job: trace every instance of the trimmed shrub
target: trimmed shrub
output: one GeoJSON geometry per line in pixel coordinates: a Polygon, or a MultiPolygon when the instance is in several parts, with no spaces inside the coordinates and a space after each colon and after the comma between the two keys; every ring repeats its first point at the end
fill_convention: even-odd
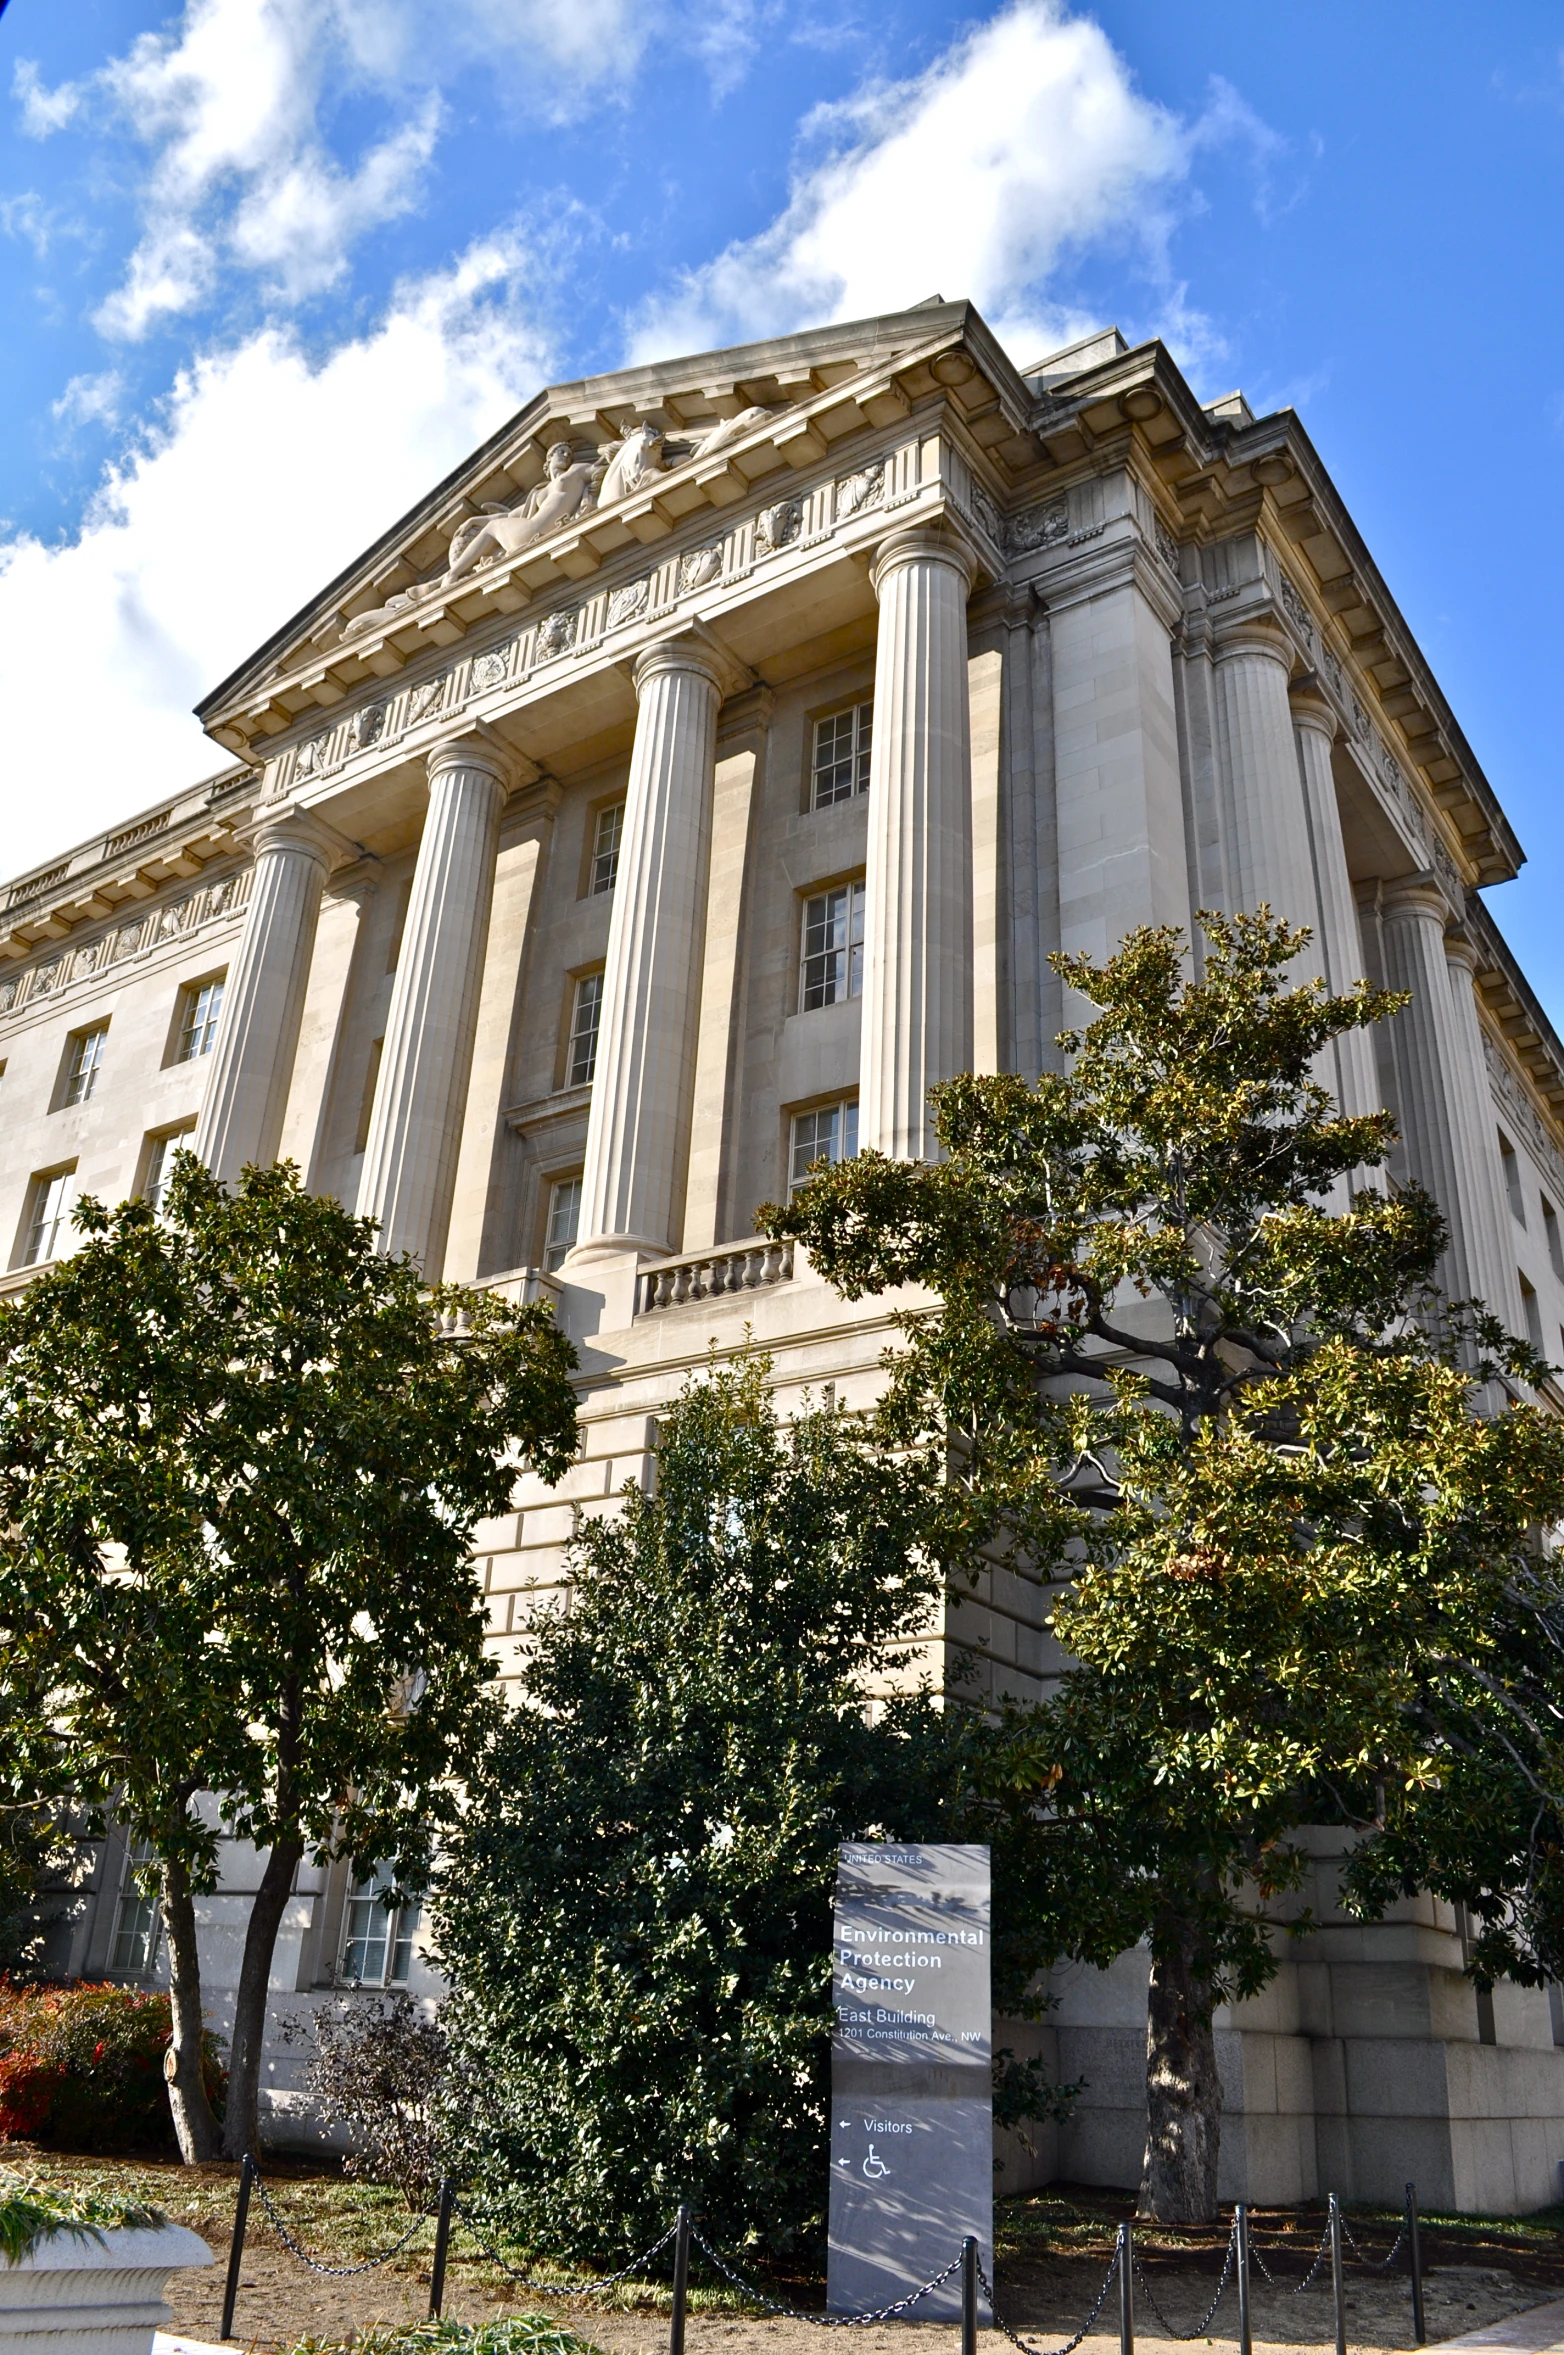
{"type": "MultiPolygon", "coordinates": [[[[172,2035],[168,1995],[104,1983],[20,1988],[0,1978],[0,2140],[28,2140],[88,2154],[173,2148],[174,2140],[162,2060],[172,2035]]],[[[220,2100],[224,2079],[217,2038],[207,2035],[205,2061],[209,2095],[220,2100]]]]}

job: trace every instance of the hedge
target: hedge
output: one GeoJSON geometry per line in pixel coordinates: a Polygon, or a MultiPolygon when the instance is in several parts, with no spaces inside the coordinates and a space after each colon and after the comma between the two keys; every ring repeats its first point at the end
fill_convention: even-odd
{"type": "MultiPolygon", "coordinates": [[[[168,1994],[105,1983],[79,1983],[67,1986],[18,1986],[0,1977],[0,2140],[26,2140],[88,2154],[172,2148],[174,2139],[162,2062],[172,2034],[168,1994]]],[[[216,2037],[207,2035],[206,2072],[209,2092],[220,2103],[225,2078],[216,2037]]]]}

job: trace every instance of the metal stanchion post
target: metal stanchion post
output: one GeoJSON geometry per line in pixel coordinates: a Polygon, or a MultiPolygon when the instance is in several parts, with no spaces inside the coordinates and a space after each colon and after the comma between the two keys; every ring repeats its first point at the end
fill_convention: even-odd
{"type": "Polygon", "coordinates": [[[431,2278],[429,2314],[431,2320],[439,2320],[442,2310],[454,2195],[454,2181],[448,2176],[441,2179],[431,2278]]]}
{"type": "Polygon", "coordinates": [[[974,2236],[968,2235],[963,2239],[960,2276],[961,2304],[961,2355],[977,2355],[978,2243],[974,2236]]]}
{"type": "Polygon", "coordinates": [[[1424,2304],[1419,2222],[1414,2182],[1406,2185],[1406,2228],[1409,2244],[1409,2260],[1414,2340],[1418,2346],[1426,2344],[1427,2337],[1424,2304]]]}
{"type": "Polygon", "coordinates": [[[669,2355],[684,2355],[692,2215],[688,2203],[681,2203],[677,2213],[669,2355]]]}
{"type": "Polygon", "coordinates": [[[1236,2232],[1240,2347],[1242,2355],[1252,2355],[1252,2341],[1250,2303],[1250,2270],[1249,2215],[1247,2205],[1239,2204],[1236,2209],[1235,2228],[1236,2232]]]}
{"type": "Polygon", "coordinates": [[[1337,2195],[1331,2193],[1329,2201],[1329,2224],[1335,2327],[1335,2355],[1346,2355],[1343,2234],[1340,2207],[1337,2195]]]}
{"type": "Polygon", "coordinates": [[[1134,2313],[1132,2225],[1126,2220],[1119,2225],[1118,2233],[1119,2318],[1120,2355],[1134,2355],[1134,2313]]]}
{"type": "Polygon", "coordinates": [[[239,2288],[249,2206],[254,2175],[253,2155],[247,2154],[242,2159],[221,2322],[220,2339],[225,2342],[232,2337],[235,2306],[239,2288]]]}

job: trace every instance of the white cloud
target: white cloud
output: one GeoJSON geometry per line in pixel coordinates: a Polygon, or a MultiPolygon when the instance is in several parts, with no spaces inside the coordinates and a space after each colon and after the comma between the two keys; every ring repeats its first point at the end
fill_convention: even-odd
{"type": "Polygon", "coordinates": [[[51,91],[43,88],[35,61],[17,60],[13,74],[13,91],[20,104],[22,129],[26,136],[42,140],[69,122],[81,103],[80,87],[66,82],[51,91]]]}
{"type": "Polygon", "coordinates": [[[179,378],[158,432],[110,472],[74,540],[53,548],[27,535],[0,544],[0,705],[7,713],[7,774],[20,785],[8,798],[5,853],[9,872],[33,864],[126,811],[226,765],[190,715],[191,706],[510,413],[546,373],[550,353],[534,307],[542,267],[517,235],[498,235],[473,246],[452,270],[404,285],[375,329],[313,366],[289,331],[270,326],[233,350],[204,356],[179,378]]]}
{"type": "MultiPolygon", "coordinates": [[[[433,19],[424,0],[187,0],[182,14],[166,29],[146,32],[85,82],[45,92],[33,68],[18,68],[16,86],[25,126],[41,137],[91,102],[116,114],[151,153],[140,202],[144,228],[121,282],[94,315],[102,333],[131,340],[211,299],[227,266],[258,272],[271,300],[292,304],[340,281],[357,240],[416,205],[445,116],[442,87],[473,67],[485,75],[484,105],[517,108],[552,122],[568,121],[627,86],[662,19],[665,0],[445,0],[433,19]],[[368,97],[383,120],[351,163],[332,150],[331,137],[342,101],[368,97]]],[[[739,70],[751,0],[705,0],[670,14],[670,26],[723,77],[739,70]]],[[[468,136],[483,139],[482,107],[468,136]]]]}
{"type": "Polygon", "coordinates": [[[108,371],[96,375],[80,374],[69,380],[64,391],[51,405],[51,415],[67,428],[92,423],[111,425],[118,422],[123,384],[118,372],[108,371]]]}
{"type": "Polygon", "coordinates": [[[1095,22],[1068,15],[1057,0],[1020,0],[950,49],[917,79],[873,87],[810,118],[788,206],[766,230],[685,275],[632,323],[631,351],[639,359],[785,332],[819,320],[862,316],[905,306],[933,293],[973,298],[1023,361],[1091,324],[1045,299],[1045,283],[1065,254],[1108,241],[1130,249],[1163,292],[1175,193],[1187,174],[1194,140],[1190,126],[1137,91],[1123,61],[1095,22]]]}

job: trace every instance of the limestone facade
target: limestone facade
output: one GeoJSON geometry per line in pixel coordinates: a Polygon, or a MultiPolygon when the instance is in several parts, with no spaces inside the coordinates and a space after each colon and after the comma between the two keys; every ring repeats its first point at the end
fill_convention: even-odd
{"type": "MultiPolygon", "coordinates": [[[[551,1298],[581,1352],[584,1447],[559,1489],[521,1481],[510,1512],[479,1530],[476,1567],[502,1672],[539,1597],[558,1588],[571,1531],[645,1473],[657,1414],[710,1349],[767,1348],[784,1404],[829,1385],[850,1406],[873,1396],[894,1302],[841,1303],[794,1250],[757,1239],[753,1213],[818,1152],[927,1150],[927,1088],[962,1068],[1044,1070],[1075,1008],[1046,960],[1054,947],[1106,956],[1130,926],[1261,901],[1315,929],[1299,970],[1410,987],[1414,1003],[1375,1039],[1343,1042],[1324,1076],[1352,1111],[1387,1104],[1401,1125],[1397,1170],[1430,1184],[1452,1227],[1447,1278],[1564,1357],[1564,1051],[1477,893],[1521,862],[1505,816],[1296,415],[1198,402],[1164,349],[1105,334],[1018,371],[969,305],[932,303],[899,315],[549,389],[207,698],[200,717],[233,766],[9,886],[0,915],[0,1291],[67,1251],[72,1196],[155,1191],[170,1140],[188,1137],[222,1175],[282,1153],[439,1275],[551,1298]]],[[[1430,1902],[1366,1932],[1332,1914],[1330,1842],[1320,1843],[1317,1932],[1262,1999],[1225,2019],[1224,2195],[1397,2197],[1409,2172],[1432,2203],[1501,2210],[1551,2202],[1564,2156],[1564,2012],[1517,1988],[1481,2005],[1461,1975],[1462,1923],[1430,1902]]],[[[1088,2087],[1079,2115],[1025,2171],[1127,2183],[1140,2164],[1144,1958],[1061,1976],[1045,2041],[1088,2087]]],[[[303,1871],[277,1953],[278,2018],[347,1983],[434,1985],[410,1924],[399,1941],[341,1876],[303,1871]]],[[[990,1692],[1037,1693],[1053,1671],[1039,1588],[1001,1572],[929,1636],[974,1654],[990,1692]]],[[[111,1842],[55,1957],[61,1968],[156,1975],[159,1960],[111,1842]]],[[[206,1915],[216,2026],[232,1985],[255,1859],[234,1848],[206,1915]]],[[[298,2116],[281,2045],[270,2092],[279,2131],[298,2116]]]]}

